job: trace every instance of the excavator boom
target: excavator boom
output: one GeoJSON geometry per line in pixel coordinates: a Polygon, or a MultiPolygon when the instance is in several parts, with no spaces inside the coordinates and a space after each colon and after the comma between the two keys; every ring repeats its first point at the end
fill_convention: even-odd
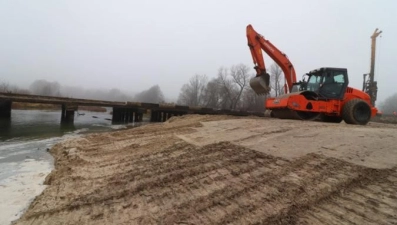
{"type": "Polygon", "coordinates": [[[266,52],[280,67],[284,74],[286,82],[285,89],[285,93],[291,92],[293,84],[296,82],[296,75],[295,70],[292,64],[289,60],[287,56],[276,47],[269,41],[267,40],[261,35],[255,31],[251,24],[246,27],[246,34],[248,43],[255,67],[256,72],[256,76],[250,80],[250,85],[253,90],[258,94],[266,94],[270,93],[270,75],[266,71],[264,59],[262,54],[262,50],[266,52]]]}

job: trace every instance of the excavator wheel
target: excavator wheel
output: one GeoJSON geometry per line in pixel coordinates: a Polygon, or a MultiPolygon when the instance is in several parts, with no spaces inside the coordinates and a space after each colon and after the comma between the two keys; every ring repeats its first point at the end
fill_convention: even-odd
{"type": "Polygon", "coordinates": [[[343,120],[343,118],[339,116],[331,116],[323,115],[321,116],[321,120],[322,122],[337,123],[341,123],[343,120]]]}
{"type": "Polygon", "coordinates": [[[343,108],[343,120],[348,124],[366,125],[370,120],[371,118],[371,109],[369,105],[364,101],[360,99],[352,99],[345,104],[343,108]]]}

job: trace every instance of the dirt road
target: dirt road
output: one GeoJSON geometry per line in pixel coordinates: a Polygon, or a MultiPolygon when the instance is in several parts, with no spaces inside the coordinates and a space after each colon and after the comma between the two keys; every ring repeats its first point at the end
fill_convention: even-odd
{"type": "Polygon", "coordinates": [[[359,126],[258,118],[238,118],[223,116],[203,116],[193,115],[173,118],[162,124],[153,124],[133,129],[103,134],[95,134],[56,145],[51,151],[56,160],[56,169],[45,179],[49,186],[32,204],[26,213],[14,224],[213,224],[397,224],[397,126],[371,123],[366,126],[359,126]]]}

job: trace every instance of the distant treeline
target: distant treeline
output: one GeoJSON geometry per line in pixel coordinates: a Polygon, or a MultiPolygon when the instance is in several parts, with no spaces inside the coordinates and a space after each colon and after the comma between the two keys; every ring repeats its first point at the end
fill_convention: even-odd
{"type": "MultiPolygon", "coordinates": [[[[258,96],[251,88],[249,84],[249,80],[256,75],[249,66],[242,64],[233,65],[229,68],[224,67],[220,67],[216,76],[210,79],[205,75],[201,75],[197,74],[191,77],[189,81],[181,87],[180,93],[176,103],[181,105],[206,107],[217,109],[226,109],[252,111],[264,111],[266,97],[277,96],[284,93],[283,87],[285,80],[281,68],[276,64],[272,64],[267,70],[271,77],[270,84],[272,92],[266,96],[258,96]]],[[[30,85],[28,89],[22,89],[15,85],[11,85],[6,82],[0,82],[0,92],[5,92],[42,95],[47,96],[57,96],[77,98],[82,98],[98,100],[119,101],[132,101],[152,103],[166,103],[163,93],[157,84],[139,93],[133,95],[124,93],[120,90],[116,88],[108,90],[103,90],[97,89],[89,90],[79,87],[63,86],[56,82],[51,82],[44,80],[36,80],[30,85]]],[[[392,114],[397,111],[397,92],[384,101],[377,104],[377,107],[385,114],[392,114]]],[[[166,102],[172,104],[174,102],[166,102]]]]}
{"type": "MultiPolygon", "coordinates": [[[[209,80],[206,75],[194,75],[189,81],[189,82],[182,86],[178,100],[178,104],[193,106],[199,106],[217,109],[225,109],[251,111],[261,112],[265,111],[265,101],[267,96],[258,96],[252,89],[249,84],[250,79],[255,76],[255,73],[251,72],[251,68],[243,64],[236,64],[238,65],[233,65],[229,68],[223,67],[219,68],[217,76],[209,80]]],[[[273,64],[268,71],[271,75],[271,83],[270,85],[272,89],[270,96],[277,96],[281,94],[284,81],[281,69],[275,64],[273,64]]]]}
{"type": "Polygon", "coordinates": [[[146,90],[132,96],[124,93],[118,89],[114,88],[109,90],[98,90],[100,89],[87,90],[83,88],[77,87],[66,86],[62,86],[57,82],[51,82],[44,80],[36,80],[30,85],[28,89],[22,89],[16,85],[12,85],[6,82],[0,82],[0,92],[38,95],[47,96],[81,98],[97,100],[118,101],[136,101],[152,103],[164,103],[164,96],[159,86],[155,85],[146,90]]]}

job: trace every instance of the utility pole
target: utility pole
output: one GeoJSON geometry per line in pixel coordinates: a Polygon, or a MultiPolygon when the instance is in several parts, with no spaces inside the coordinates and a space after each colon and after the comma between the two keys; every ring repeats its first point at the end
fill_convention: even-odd
{"type": "Polygon", "coordinates": [[[375,63],[376,43],[376,39],[382,32],[383,31],[378,31],[377,27],[371,37],[371,59],[370,72],[368,75],[368,80],[365,79],[366,73],[364,76],[364,84],[363,90],[370,96],[372,105],[375,106],[375,102],[377,97],[377,83],[374,79],[375,63]]]}

